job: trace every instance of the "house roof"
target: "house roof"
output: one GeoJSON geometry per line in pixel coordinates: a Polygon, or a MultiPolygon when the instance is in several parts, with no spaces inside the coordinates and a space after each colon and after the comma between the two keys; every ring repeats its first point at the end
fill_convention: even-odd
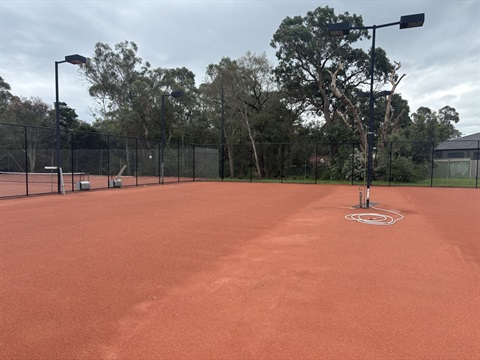
{"type": "Polygon", "coordinates": [[[480,133],[474,134],[455,139],[446,141],[439,144],[434,150],[461,150],[478,149],[479,145],[480,137],[480,133]]]}

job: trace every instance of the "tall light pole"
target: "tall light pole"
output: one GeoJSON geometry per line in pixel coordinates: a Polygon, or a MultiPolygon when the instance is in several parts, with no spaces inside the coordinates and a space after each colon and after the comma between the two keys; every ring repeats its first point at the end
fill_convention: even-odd
{"type": "Polygon", "coordinates": [[[221,153],[220,174],[222,182],[224,181],[224,170],[225,150],[225,139],[224,118],[224,91],[223,76],[222,74],[221,95],[221,153]]]}
{"type": "Polygon", "coordinates": [[[165,142],[165,126],[164,105],[164,99],[169,96],[177,98],[180,97],[184,97],[185,95],[183,92],[179,91],[173,91],[169,94],[165,94],[161,95],[161,129],[162,133],[161,134],[162,138],[161,149],[161,182],[163,185],[164,181],[164,162],[165,142]]]}
{"type": "Polygon", "coordinates": [[[373,163],[373,146],[374,124],[374,99],[375,97],[373,89],[374,85],[374,73],[375,51],[375,43],[376,29],[390,26],[399,25],[400,29],[419,27],[423,26],[425,17],[424,13],[402,16],[401,16],[400,21],[386,24],[369,26],[352,26],[347,22],[333,24],[329,24],[328,27],[329,35],[335,37],[348,35],[351,30],[373,29],[372,40],[370,73],[369,113],[369,126],[367,134],[368,141],[367,174],[366,208],[370,208],[370,188],[372,179],[373,163]]]}
{"type": "Polygon", "coordinates": [[[56,97],[55,104],[56,126],[56,153],[57,171],[58,175],[57,178],[58,194],[61,194],[61,185],[60,170],[62,165],[61,161],[60,136],[60,129],[59,106],[59,96],[58,73],[58,64],[67,62],[75,65],[86,64],[86,58],[80,55],[76,54],[74,55],[65,56],[65,60],[59,61],[55,61],[55,83],[56,97]]]}

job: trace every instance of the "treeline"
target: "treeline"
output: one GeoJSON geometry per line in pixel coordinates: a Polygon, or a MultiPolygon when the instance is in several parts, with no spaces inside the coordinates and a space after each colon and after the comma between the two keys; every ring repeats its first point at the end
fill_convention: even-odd
{"type": "MultiPolygon", "coordinates": [[[[331,7],[319,7],[305,15],[285,18],[274,33],[270,44],[276,51],[277,65],[273,66],[265,55],[248,52],[238,59],[222,58],[218,63],[207,65],[204,81],[197,88],[194,73],[185,67],[169,69],[153,66],[139,57],[137,45],[130,40],[113,45],[97,43],[88,62],[80,67],[80,76],[86,81],[90,95],[96,104],[93,123],[84,122],[65,102],[60,104],[61,129],[104,133],[157,140],[162,138],[162,96],[164,101],[164,133],[167,144],[173,141],[185,144],[218,144],[223,141],[230,176],[235,176],[235,163],[234,144],[249,143],[256,177],[269,176],[264,163],[273,161],[264,158],[260,144],[299,143],[358,143],[356,153],[345,155],[344,161],[351,160],[350,156],[364,158],[368,118],[368,98],[359,96],[359,92],[368,89],[370,74],[370,53],[355,47],[357,42],[368,37],[366,30],[353,32],[344,38],[335,38],[328,35],[327,24],[346,21],[355,26],[362,26],[362,17],[346,13],[337,15],[331,7]],[[168,97],[172,91],[181,91],[185,95],[180,98],[168,97]]],[[[391,61],[383,49],[376,48],[374,72],[375,90],[388,90],[390,95],[375,99],[375,142],[380,149],[389,141],[411,143],[397,151],[395,161],[412,170],[430,161],[431,153],[415,144],[451,139],[460,135],[453,125],[459,121],[459,115],[454,108],[447,106],[437,110],[421,107],[411,114],[407,101],[397,91],[405,75],[400,73],[400,62],[391,61]]],[[[0,78],[0,122],[55,127],[54,107],[37,98],[25,98],[12,94],[7,79],[0,78]]],[[[331,171],[330,177],[340,177],[343,164],[339,162],[337,171],[331,171]]],[[[376,172],[381,175],[381,157],[377,157],[376,172]]],[[[336,147],[330,147],[330,156],[337,155],[336,147]]]]}

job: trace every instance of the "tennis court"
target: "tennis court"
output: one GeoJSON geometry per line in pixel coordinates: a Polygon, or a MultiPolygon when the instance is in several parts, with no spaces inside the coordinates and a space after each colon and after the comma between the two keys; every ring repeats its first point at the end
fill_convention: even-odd
{"type": "Polygon", "coordinates": [[[368,211],[352,208],[358,201],[358,188],[352,186],[189,182],[169,185],[122,188],[117,191],[76,192],[68,196],[58,195],[9,199],[0,202],[1,235],[0,252],[0,358],[5,359],[357,359],[478,359],[480,352],[480,193],[477,189],[373,187],[371,199],[379,207],[398,211],[405,218],[390,226],[368,225],[345,219],[346,215],[368,211]]]}

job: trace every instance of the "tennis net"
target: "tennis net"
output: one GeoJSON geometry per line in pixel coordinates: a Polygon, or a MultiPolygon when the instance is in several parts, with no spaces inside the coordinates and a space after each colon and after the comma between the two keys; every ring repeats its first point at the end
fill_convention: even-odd
{"type": "MultiPolygon", "coordinates": [[[[45,183],[49,184],[58,182],[58,174],[56,170],[51,172],[37,173],[15,172],[0,172],[0,182],[12,182],[45,183]]],[[[76,172],[74,173],[62,173],[64,181],[75,181],[73,182],[82,181],[89,181],[89,174],[86,172],[76,172]]]]}

